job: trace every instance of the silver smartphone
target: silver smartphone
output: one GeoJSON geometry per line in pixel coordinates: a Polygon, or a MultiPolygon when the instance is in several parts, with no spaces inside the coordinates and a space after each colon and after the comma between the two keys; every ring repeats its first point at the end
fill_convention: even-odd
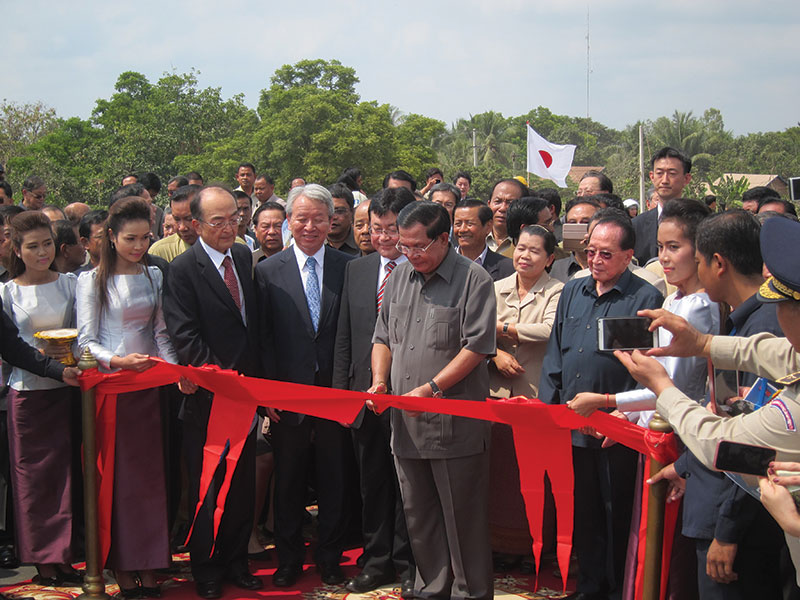
{"type": "Polygon", "coordinates": [[[648,330],[652,320],[645,317],[607,317],[598,319],[598,350],[605,351],[624,350],[628,351],[636,349],[642,350],[657,347],[658,343],[657,331],[652,332],[648,330]]]}

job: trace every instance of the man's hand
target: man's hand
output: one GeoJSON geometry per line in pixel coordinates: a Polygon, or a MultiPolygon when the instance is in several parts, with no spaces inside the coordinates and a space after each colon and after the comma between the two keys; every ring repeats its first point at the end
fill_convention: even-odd
{"type": "MultiPolygon", "coordinates": [[[[413,389],[403,395],[403,396],[416,397],[431,397],[433,393],[428,383],[426,383],[413,389]]],[[[403,410],[408,416],[416,418],[423,413],[423,411],[403,410]]]]}
{"type": "Polygon", "coordinates": [[[573,399],[567,402],[567,406],[572,410],[584,417],[588,417],[599,408],[606,406],[606,394],[593,393],[589,392],[580,392],[573,399]]]}
{"type": "Polygon", "coordinates": [[[280,415],[280,411],[274,408],[266,407],[267,413],[269,418],[271,422],[280,422],[281,418],[280,415]]]}
{"type": "Polygon", "coordinates": [[[737,544],[721,542],[714,538],[708,550],[707,555],[706,573],[712,580],[718,583],[727,584],[737,580],[738,576],[733,570],[733,564],[736,556],[737,548],[737,544]]]}
{"type": "Polygon", "coordinates": [[[644,310],[638,311],[637,316],[647,317],[653,320],[649,328],[652,331],[661,326],[672,333],[672,340],[668,346],[647,350],[647,356],[675,356],[680,357],[703,356],[708,357],[710,350],[711,334],[702,334],[681,317],[664,309],[656,310],[644,310]]]}
{"type": "Polygon", "coordinates": [[[503,350],[497,349],[497,355],[492,360],[500,373],[507,378],[512,378],[525,372],[525,370],[513,355],[503,350]]]}
{"type": "Polygon", "coordinates": [[[189,395],[194,394],[197,390],[199,386],[194,382],[182,376],[178,383],[178,387],[182,394],[189,395]]]}
{"type": "Polygon", "coordinates": [[[79,386],[78,378],[82,373],[82,371],[76,367],[66,367],[63,372],[62,378],[64,382],[70,385],[75,387],[79,386]]]}
{"type": "Polygon", "coordinates": [[[635,350],[631,353],[615,350],[614,354],[635,380],[652,391],[658,396],[666,389],[675,386],[663,366],[655,359],[645,355],[640,350],[635,350]]]}
{"type": "MultiPolygon", "coordinates": [[[[366,393],[375,394],[387,394],[387,387],[385,382],[380,382],[375,384],[368,389],[366,393]]],[[[377,407],[371,399],[367,399],[365,402],[367,408],[376,414],[379,414],[377,407]]]]}
{"type": "Polygon", "coordinates": [[[667,502],[672,502],[681,498],[685,492],[686,482],[677,472],[672,462],[646,481],[648,485],[652,485],[660,481],[665,480],[669,482],[669,486],[667,498],[667,502]]]}

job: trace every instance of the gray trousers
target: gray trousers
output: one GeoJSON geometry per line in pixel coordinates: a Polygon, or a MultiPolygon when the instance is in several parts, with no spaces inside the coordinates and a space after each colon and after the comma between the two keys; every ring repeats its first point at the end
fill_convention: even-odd
{"type": "Polygon", "coordinates": [[[395,457],[395,460],[409,536],[417,568],[415,594],[421,598],[493,599],[493,575],[488,520],[489,454],[487,451],[473,456],[441,459],[410,459],[395,457]]]}

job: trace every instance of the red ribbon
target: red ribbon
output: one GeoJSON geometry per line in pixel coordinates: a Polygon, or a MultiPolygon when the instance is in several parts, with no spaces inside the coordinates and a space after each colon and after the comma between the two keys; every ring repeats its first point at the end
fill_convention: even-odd
{"type": "MultiPolygon", "coordinates": [[[[341,422],[352,422],[368,398],[382,411],[389,407],[418,411],[440,413],[504,423],[512,427],[519,466],[521,490],[531,531],[537,574],[541,556],[544,500],[544,475],[550,479],[557,510],[557,558],[566,590],[573,525],[573,473],[570,431],[589,425],[603,435],[664,463],[671,462],[677,453],[673,434],[656,434],[629,422],[599,411],[585,419],[564,405],[545,405],[538,400],[520,397],[480,402],[371,394],[246,377],[213,366],[185,367],[154,359],[155,365],[144,372],[120,371],[110,374],[99,373],[96,369],[87,371],[79,378],[83,391],[96,386],[98,460],[98,514],[102,556],[104,563],[110,550],[116,403],[116,394],[176,383],[182,375],[215,394],[209,421],[197,511],[207,494],[215,471],[223,456],[227,462],[225,476],[216,499],[213,533],[216,537],[233,473],[257,406],[268,406],[341,422]]],[[[662,579],[667,576],[662,568],[662,579]]]]}

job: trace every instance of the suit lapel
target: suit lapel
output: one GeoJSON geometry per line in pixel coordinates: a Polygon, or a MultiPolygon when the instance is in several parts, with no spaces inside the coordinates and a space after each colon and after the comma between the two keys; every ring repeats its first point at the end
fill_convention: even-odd
{"type": "Polygon", "coordinates": [[[306,299],[305,292],[300,274],[300,267],[297,262],[294,249],[290,247],[284,251],[281,256],[282,264],[280,270],[284,285],[283,288],[289,295],[296,305],[298,311],[303,317],[305,327],[310,337],[314,338],[315,335],[306,299]]]}
{"type": "Polygon", "coordinates": [[[253,311],[256,310],[255,305],[255,297],[252,277],[253,267],[249,256],[244,260],[241,258],[237,259],[232,247],[231,252],[235,268],[242,287],[244,306],[245,304],[245,313],[248,323],[253,323],[253,311]]]}
{"type": "Polygon", "coordinates": [[[334,282],[336,281],[338,266],[338,258],[326,244],[325,251],[322,287],[319,329],[322,329],[323,325],[326,321],[334,303],[335,298],[337,294],[334,290],[334,282]]]}
{"type": "Polygon", "coordinates": [[[200,274],[208,283],[211,289],[230,310],[238,314],[239,312],[229,291],[223,280],[204,248],[200,245],[198,240],[193,247],[197,261],[200,274]]]}

